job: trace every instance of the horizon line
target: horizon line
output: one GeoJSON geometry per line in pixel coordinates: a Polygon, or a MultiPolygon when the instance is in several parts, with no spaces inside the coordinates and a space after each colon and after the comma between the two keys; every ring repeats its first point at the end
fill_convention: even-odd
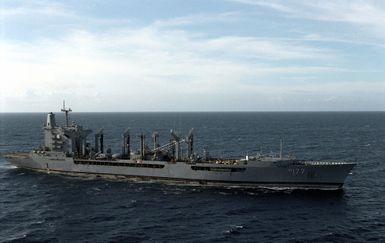
{"type": "MultiPolygon", "coordinates": [[[[70,113],[342,113],[347,112],[351,113],[370,112],[385,112],[385,110],[308,110],[302,111],[298,110],[278,111],[273,110],[267,111],[249,111],[245,110],[241,111],[234,111],[230,110],[226,111],[215,110],[211,111],[204,111],[195,110],[191,111],[73,111],[70,113]]],[[[0,114],[12,113],[16,114],[17,113],[47,113],[52,112],[57,113],[61,113],[61,111],[20,111],[0,111],[0,114]]]]}

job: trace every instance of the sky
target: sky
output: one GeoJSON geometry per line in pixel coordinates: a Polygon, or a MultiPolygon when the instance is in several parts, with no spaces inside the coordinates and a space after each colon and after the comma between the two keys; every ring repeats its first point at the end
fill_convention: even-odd
{"type": "Polygon", "coordinates": [[[59,111],[63,100],[75,111],[81,112],[192,111],[385,111],[385,1],[358,0],[315,1],[301,0],[192,0],[188,1],[166,0],[116,0],[104,1],[96,0],[36,1],[0,0],[0,112],[36,112],[59,111]]]}

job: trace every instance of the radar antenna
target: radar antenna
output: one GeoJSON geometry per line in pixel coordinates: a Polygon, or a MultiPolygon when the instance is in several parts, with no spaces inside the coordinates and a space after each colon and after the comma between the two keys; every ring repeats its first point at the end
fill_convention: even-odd
{"type": "Polygon", "coordinates": [[[66,127],[70,126],[69,125],[69,115],[68,117],[69,112],[73,111],[71,109],[71,108],[66,109],[65,106],[65,100],[63,100],[63,108],[60,110],[63,112],[65,112],[66,123],[66,127]]]}

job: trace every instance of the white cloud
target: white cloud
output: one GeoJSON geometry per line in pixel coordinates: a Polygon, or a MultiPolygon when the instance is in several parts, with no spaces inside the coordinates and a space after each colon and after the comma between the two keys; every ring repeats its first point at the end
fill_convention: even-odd
{"type": "Polygon", "coordinates": [[[251,5],[260,7],[264,7],[271,8],[271,9],[283,12],[287,12],[289,13],[293,12],[293,9],[282,4],[277,2],[269,1],[251,0],[234,0],[232,1],[237,2],[243,4],[251,5]]]}
{"type": "Polygon", "coordinates": [[[161,28],[162,27],[178,27],[188,25],[206,24],[210,22],[231,22],[238,19],[241,15],[241,13],[237,12],[221,12],[223,13],[212,14],[214,13],[206,14],[197,14],[180,17],[177,17],[165,19],[161,19],[157,20],[153,23],[152,24],[153,27],[161,28]]]}
{"type": "MultiPolygon", "coordinates": [[[[75,96],[79,99],[88,100],[100,95],[106,97],[126,95],[134,100],[138,100],[145,96],[151,96],[154,101],[154,105],[165,96],[176,95],[182,97],[186,95],[196,96],[201,95],[226,94],[237,92],[246,92],[250,88],[243,83],[258,83],[260,79],[273,75],[288,73],[310,73],[326,71],[327,67],[307,67],[293,66],[279,68],[256,62],[248,61],[245,55],[265,60],[273,59],[314,58],[315,49],[277,42],[259,41],[252,38],[235,37],[205,38],[183,31],[160,30],[152,26],[135,29],[126,29],[99,34],[82,31],[76,31],[66,37],[58,39],[44,39],[31,43],[15,43],[1,42],[1,56],[6,57],[1,61],[3,82],[7,83],[1,94],[2,98],[24,100],[33,95],[55,99],[56,97],[75,96]],[[223,55],[212,55],[219,52],[223,55]]],[[[323,51],[319,51],[321,58],[323,51]]]]}
{"type": "Polygon", "coordinates": [[[384,3],[377,1],[346,0],[340,1],[310,1],[302,0],[289,2],[280,0],[265,1],[261,0],[234,0],[234,2],[268,8],[282,13],[288,17],[302,18],[315,20],[339,22],[344,22],[358,25],[371,26],[381,28],[385,28],[385,7],[384,3]]]}
{"type": "Polygon", "coordinates": [[[337,21],[350,23],[363,25],[367,25],[381,27],[385,26],[385,11],[384,5],[378,5],[373,2],[359,1],[348,1],[314,2],[306,1],[303,6],[310,11],[302,12],[304,17],[313,19],[317,19],[325,21],[337,21]]]}
{"type": "Polygon", "coordinates": [[[298,42],[273,40],[262,40],[248,37],[228,36],[210,40],[204,45],[213,50],[217,49],[226,53],[252,58],[275,59],[311,59],[332,58],[334,57],[332,51],[325,48],[313,48],[298,42]]]}
{"type": "Polygon", "coordinates": [[[44,1],[32,1],[22,2],[18,3],[17,1],[11,4],[15,6],[9,7],[5,7],[4,4],[0,7],[0,17],[8,17],[31,16],[39,16],[43,15],[48,16],[74,16],[74,12],[72,11],[63,4],[57,2],[49,1],[44,1]]]}
{"type": "MultiPolygon", "coordinates": [[[[335,50],[322,46],[310,45],[305,41],[290,39],[275,39],[232,35],[212,36],[204,32],[188,30],[185,26],[215,21],[228,21],[227,17],[234,18],[240,17],[238,12],[213,14],[201,14],[158,20],[146,26],[138,27],[126,26],[130,19],[106,19],[78,15],[65,7],[48,4],[48,8],[36,8],[28,9],[22,6],[12,12],[7,10],[5,14],[9,16],[19,14],[64,16],[73,22],[87,23],[84,28],[72,28],[69,32],[65,31],[58,37],[47,36],[30,41],[12,41],[4,39],[0,41],[1,71],[1,95],[2,111],[36,111],[56,109],[57,104],[64,98],[75,103],[79,110],[87,111],[124,110],[130,111],[147,110],[271,110],[277,102],[290,103],[290,97],[305,97],[314,96],[319,103],[332,103],[353,92],[358,97],[384,89],[384,82],[344,82],[338,81],[321,83],[323,73],[345,73],[351,71],[332,64],[340,58],[335,50]],[[102,23],[109,27],[92,31],[93,28],[87,28],[89,23],[102,23]]],[[[294,10],[279,2],[270,2],[257,1],[256,5],[270,8],[291,15],[294,10]]],[[[307,36],[310,38],[322,38],[317,36],[307,36]]]]}

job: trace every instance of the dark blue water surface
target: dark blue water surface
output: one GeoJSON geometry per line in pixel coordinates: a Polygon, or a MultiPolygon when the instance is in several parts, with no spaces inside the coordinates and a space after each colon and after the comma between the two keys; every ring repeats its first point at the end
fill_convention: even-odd
{"type": "MultiPolygon", "coordinates": [[[[4,154],[13,151],[27,151],[42,144],[42,127],[46,117],[44,113],[21,114],[0,114],[0,241],[105,242],[111,241],[124,242],[153,241],[162,242],[184,241],[229,242],[284,242],[291,241],[348,242],[385,241],[385,112],[366,112],[346,113],[72,113],[71,119],[93,130],[104,128],[106,145],[111,147],[114,152],[119,152],[121,134],[127,127],[131,127],[133,144],[139,144],[137,135],[144,132],[150,143],[152,131],[157,130],[163,143],[168,141],[171,127],[185,135],[191,127],[195,128],[196,153],[208,149],[212,155],[220,157],[241,157],[259,152],[261,147],[264,152],[278,152],[280,139],[284,139],[285,152],[302,159],[323,160],[342,160],[358,162],[341,192],[240,190],[196,187],[108,180],[95,178],[80,178],[40,173],[15,168],[3,159],[4,154]]],[[[58,124],[63,122],[63,115],[57,115],[58,124]]]]}

